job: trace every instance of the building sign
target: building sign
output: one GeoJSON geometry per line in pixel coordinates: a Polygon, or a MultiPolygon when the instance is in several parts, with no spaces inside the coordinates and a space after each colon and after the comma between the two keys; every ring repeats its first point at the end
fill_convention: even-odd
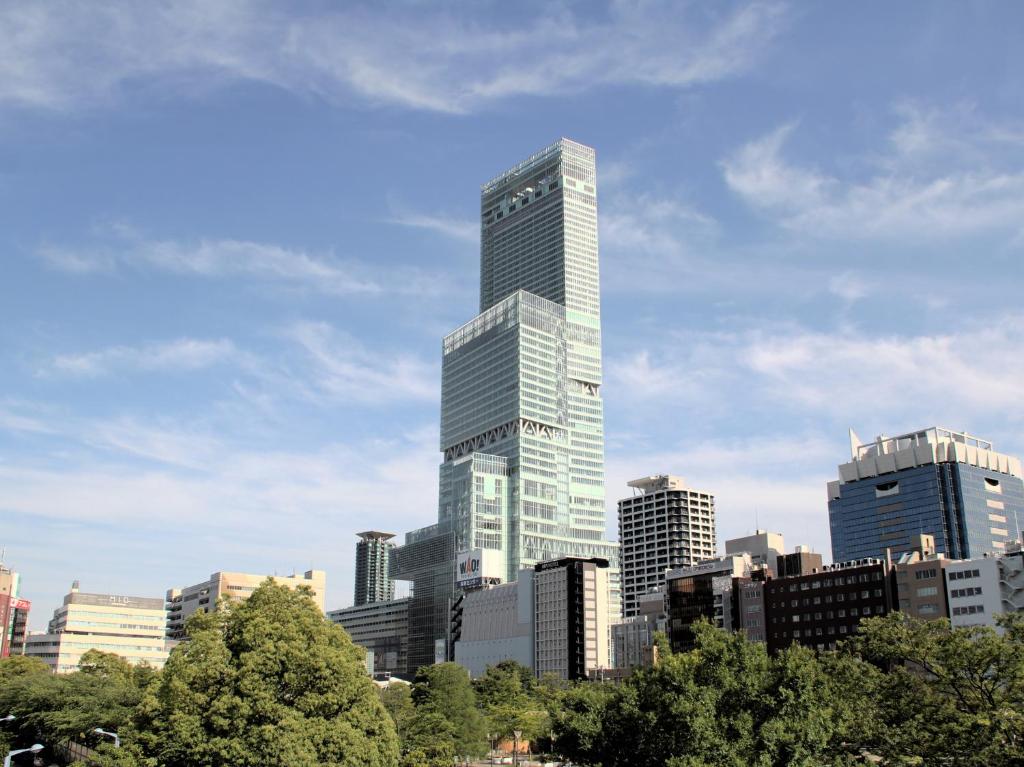
{"type": "Polygon", "coordinates": [[[456,586],[460,588],[473,588],[482,584],[483,574],[483,562],[484,554],[482,549],[477,548],[466,552],[459,553],[456,558],[455,579],[456,586]]]}
{"type": "Polygon", "coordinates": [[[456,554],[455,571],[455,584],[457,588],[468,589],[480,587],[485,583],[499,583],[505,580],[505,561],[504,552],[490,549],[477,548],[456,554]]]}

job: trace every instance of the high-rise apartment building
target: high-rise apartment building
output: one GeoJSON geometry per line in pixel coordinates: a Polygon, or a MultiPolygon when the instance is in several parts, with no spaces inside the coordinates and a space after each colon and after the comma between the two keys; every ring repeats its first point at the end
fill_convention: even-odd
{"type": "Polygon", "coordinates": [[[618,508],[623,606],[622,615],[627,618],[638,615],[638,598],[651,591],[664,587],[666,571],[689,566],[716,557],[716,537],[714,495],[687,487],[682,477],[659,475],[637,479],[627,483],[634,491],[634,495],[618,501],[618,508]]]}
{"type": "MultiPolygon", "coordinates": [[[[521,569],[543,561],[568,557],[598,557],[611,561],[611,600],[618,603],[618,545],[605,539],[604,450],[595,155],[592,149],[563,138],[485,184],[481,191],[481,314],[443,339],[443,350],[438,523],[406,540],[427,547],[425,540],[450,535],[457,554],[478,549],[498,555],[487,560],[501,565],[501,580],[514,581],[521,569]]],[[[403,554],[396,548],[394,578],[414,581],[413,601],[423,597],[413,569],[437,586],[436,573],[451,564],[403,554]]],[[[447,640],[435,615],[424,606],[410,611],[410,664],[428,655],[427,637],[419,635],[417,613],[430,618],[434,645],[447,640]]],[[[450,582],[446,594],[434,593],[435,607],[455,594],[450,582]]]]}
{"type": "Polygon", "coordinates": [[[356,546],[354,597],[354,605],[359,606],[370,603],[393,600],[394,596],[394,580],[390,577],[389,568],[390,550],[395,546],[391,541],[395,534],[376,531],[365,531],[358,534],[360,540],[356,546]]]}
{"type": "Polygon", "coordinates": [[[884,558],[888,549],[894,558],[912,549],[920,534],[934,535],[936,551],[953,560],[1003,554],[1009,544],[1020,539],[1020,517],[1024,515],[1024,483],[1020,459],[996,452],[991,443],[964,433],[936,427],[862,444],[851,430],[851,461],[839,466],[839,480],[827,483],[833,560],[841,562],[871,557],[884,558]]]}
{"type": "Polygon", "coordinates": [[[216,609],[219,599],[224,596],[235,600],[246,599],[266,578],[272,578],[277,584],[293,588],[304,587],[310,590],[315,603],[323,612],[326,586],[326,575],[324,571],[310,570],[299,576],[271,576],[222,571],[213,573],[209,580],[188,587],[169,589],[166,596],[166,633],[168,639],[181,640],[186,639],[185,622],[196,611],[209,612],[216,609]]]}
{"type": "Polygon", "coordinates": [[[24,654],[41,659],[56,673],[69,673],[78,669],[82,655],[92,649],[119,655],[133,664],[146,664],[161,669],[168,656],[164,633],[164,603],[162,599],[108,594],[82,593],[76,580],[69,593],[64,598],[62,606],[55,610],[46,634],[31,634],[26,638],[24,654]]]}

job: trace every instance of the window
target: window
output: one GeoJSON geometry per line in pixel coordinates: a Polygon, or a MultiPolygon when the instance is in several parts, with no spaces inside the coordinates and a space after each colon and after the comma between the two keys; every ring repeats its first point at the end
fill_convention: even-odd
{"type": "Polygon", "coordinates": [[[920,569],[915,572],[915,577],[917,580],[926,579],[931,579],[937,577],[937,570],[932,568],[933,569],[920,569]]]}
{"type": "Polygon", "coordinates": [[[880,483],[875,486],[875,492],[876,498],[879,498],[899,494],[899,485],[898,481],[891,481],[889,482],[880,483]]]}
{"type": "Polygon", "coordinates": [[[916,592],[918,598],[925,597],[936,596],[938,592],[937,587],[926,587],[922,588],[918,588],[916,592]]]}

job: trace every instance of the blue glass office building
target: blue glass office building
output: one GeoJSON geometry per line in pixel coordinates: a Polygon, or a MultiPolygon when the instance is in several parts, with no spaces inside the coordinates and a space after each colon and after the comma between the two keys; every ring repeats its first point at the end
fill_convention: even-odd
{"type": "Polygon", "coordinates": [[[874,442],[861,445],[852,433],[852,461],[839,467],[840,480],[828,484],[833,561],[842,562],[868,557],[884,558],[887,548],[894,557],[911,550],[916,536],[927,533],[935,537],[936,550],[954,559],[1004,554],[1008,544],[1020,539],[1020,521],[1024,516],[1024,488],[1020,459],[994,452],[991,443],[966,434],[936,427],[891,438],[880,437],[874,442]]]}

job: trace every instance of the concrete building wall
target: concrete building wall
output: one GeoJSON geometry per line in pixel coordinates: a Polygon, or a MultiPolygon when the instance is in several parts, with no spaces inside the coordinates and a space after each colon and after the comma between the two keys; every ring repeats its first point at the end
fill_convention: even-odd
{"type": "Polygon", "coordinates": [[[271,578],[277,583],[293,589],[305,586],[312,591],[312,598],[323,613],[326,587],[326,572],[319,570],[310,570],[299,576],[273,576],[223,571],[213,573],[209,580],[184,588],[169,589],[166,598],[166,632],[169,639],[180,640],[185,638],[185,623],[190,616],[197,611],[209,612],[215,610],[219,599],[225,597],[235,600],[246,599],[266,578],[271,578]]]}
{"type": "Polygon", "coordinates": [[[749,553],[755,566],[762,565],[774,570],[777,565],[777,558],[785,554],[785,546],[783,534],[758,529],[754,534],[727,540],[725,544],[725,551],[727,555],[732,554],[749,553]]]}
{"type": "Polygon", "coordinates": [[[999,560],[994,557],[950,562],[945,569],[946,588],[949,598],[950,623],[955,627],[980,626],[995,626],[995,616],[1005,611],[1001,597],[999,560]]]}
{"type": "Polygon", "coordinates": [[[468,592],[462,604],[462,619],[461,638],[455,644],[455,661],[466,668],[474,679],[481,676],[487,668],[505,660],[513,660],[534,670],[534,597],[533,570],[523,570],[515,582],[468,592]]]}

